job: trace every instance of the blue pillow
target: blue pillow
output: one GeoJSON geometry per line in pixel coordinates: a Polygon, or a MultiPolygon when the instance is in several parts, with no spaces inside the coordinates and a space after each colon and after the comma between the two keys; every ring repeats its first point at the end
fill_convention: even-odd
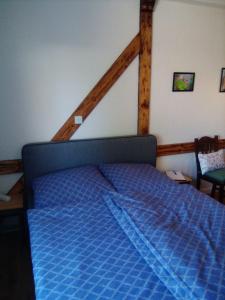
{"type": "Polygon", "coordinates": [[[35,208],[40,208],[60,206],[71,206],[79,201],[97,201],[101,200],[103,194],[107,191],[112,191],[114,190],[110,183],[102,176],[97,167],[91,166],[86,166],[84,167],[80,167],[68,169],[56,172],[39,177],[35,179],[33,183],[34,197],[35,208]]]}
{"type": "Polygon", "coordinates": [[[99,166],[100,169],[104,176],[111,182],[118,192],[122,193],[126,193],[128,191],[151,192],[155,190],[164,190],[166,185],[173,188],[177,188],[177,184],[170,179],[165,175],[149,164],[121,163],[115,164],[103,164],[99,166]]]}

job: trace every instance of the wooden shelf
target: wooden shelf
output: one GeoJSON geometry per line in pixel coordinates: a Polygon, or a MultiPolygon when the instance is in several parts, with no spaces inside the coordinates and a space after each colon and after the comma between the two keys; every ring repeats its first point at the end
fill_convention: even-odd
{"type": "Polygon", "coordinates": [[[10,201],[6,202],[4,201],[0,201],[0,211],[12,210],[17,209],[22,209],[23,207],[23,194],[17,194],[10,196],[12,197],[10,201]]]}

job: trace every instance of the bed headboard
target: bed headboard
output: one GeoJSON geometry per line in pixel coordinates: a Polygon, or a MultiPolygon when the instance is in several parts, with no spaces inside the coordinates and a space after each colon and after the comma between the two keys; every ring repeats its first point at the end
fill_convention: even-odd
{"type": "Polygon", "coordinates": [[[154,166],[156,165],[156,158],[157,144],[156,137],[152,135],[147,136],[131,136],[123,137],[101,138],[94,139],[74,140],[63,142],[51,142],[27,144],[22,148],[22,156],[24,172],[25,188],[25,207],[32,208],[34,205],[33,201],[32,184],[33,179],[42,175],[56,171],[68,168],[90,164],[93,165],[97,165],[101,163],[123,163],[131,162],[136,163],[149,163],[154,166]]]}

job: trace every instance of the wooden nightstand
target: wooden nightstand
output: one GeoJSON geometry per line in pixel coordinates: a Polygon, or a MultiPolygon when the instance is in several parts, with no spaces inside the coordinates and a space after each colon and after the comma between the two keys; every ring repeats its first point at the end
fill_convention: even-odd
{"type": "Polygon", "coordinates": [[[23,194],[17,194],[12,196],[11,200],[7,202],[3,201],[0,201],[0,233],[4,232],[16,230],[21,229],[21,226],[23,226],[24,219],[23,198],[23,194]]]}

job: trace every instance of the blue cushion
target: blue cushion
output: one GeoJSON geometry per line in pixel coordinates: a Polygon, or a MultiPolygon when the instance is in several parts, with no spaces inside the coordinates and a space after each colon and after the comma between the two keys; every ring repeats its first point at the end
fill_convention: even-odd
{"type": "Polygon", "coordinates": [[[173,187],[177,187],[177,183],[174,182],[161,172],[156,169],[149,164],[137,164],[120,163],[116,164],[103,164],[99,166],[100,169],[104,176],[111,182],[118,192],[122,193],[126,193],[128,191],[134,191],[151,192],[156,189],[164,189],[165,185],[169,185],[173,187]]]}
{"type": "Polygon", "coordinates": [[[74,202],[81,201],[97,201],[101,200],[102,195],[107,191],[112,191],[114,190],[110,183],[104,178],[96,167],[92,166],[81,167],[68,169],[52,173],[35,179],[33,184],[35,207],[40,208],[60,206],[72,206],[74,202]]]}

